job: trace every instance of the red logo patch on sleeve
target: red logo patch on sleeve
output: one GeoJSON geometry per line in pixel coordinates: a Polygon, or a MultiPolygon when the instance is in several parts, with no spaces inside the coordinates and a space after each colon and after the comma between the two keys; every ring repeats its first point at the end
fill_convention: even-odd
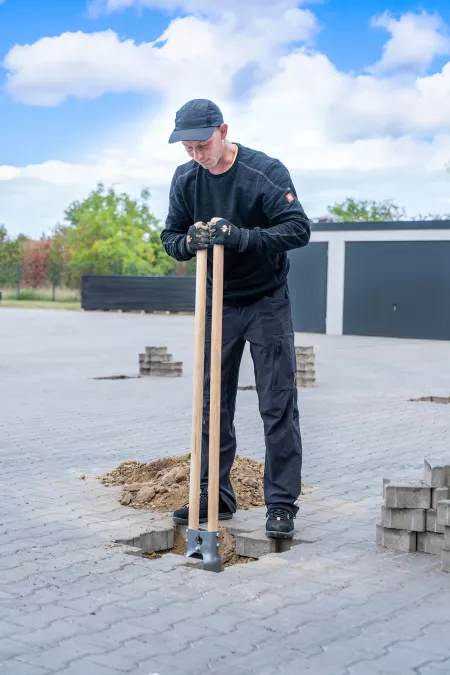
{"type": "Polygon", "coordinates": [[[294,195],[290,192],[289,191],[286,195],[286,198],[289,203],[293,202],[295,199],[294,195]]]}

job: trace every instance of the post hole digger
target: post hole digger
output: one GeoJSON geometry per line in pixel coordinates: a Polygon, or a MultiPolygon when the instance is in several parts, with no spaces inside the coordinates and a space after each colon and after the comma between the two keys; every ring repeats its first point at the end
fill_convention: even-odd
{"type": "Polygon", "coordinates": [[[194,355],[192,427],[189,505],[189,519],[187,533],[187,548],[186,557],[195,557],[203,559],[205,571],[220,572],[222,567],[219,551],[218,513],[219,495],[220,416],[222,335],[223,279],[224,247],[220,245],[214,245],[213,262],[211,345],[209,459],[209,473],[208,480],[209,488],[207,529],[200,529],[199,517],[200,501],[201,448],[202,440],[204,369],[207,264],[207,250],[199,250],[197,254],[194,355]]]}

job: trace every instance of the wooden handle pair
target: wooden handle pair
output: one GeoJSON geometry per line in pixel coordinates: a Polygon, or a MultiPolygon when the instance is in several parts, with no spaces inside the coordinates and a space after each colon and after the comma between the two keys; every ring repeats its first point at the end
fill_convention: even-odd
{"type": "MultiPolygon", "coordinates": [[[[221,370],[222,348],[223,282],[224,252],[223,246],[214,245],[213,256],[212,316],[211,333],[210,412],[209,447],[208,506],[208,531],[218,531],[219,477],[220,436],[221,370]]],[[[207,265],[207,250],[200,250],[197,255],[195,313],[193,392],[189,509],[189,529],[199,530],[200,481],[203,409],[204,357],[207,265]]]]}

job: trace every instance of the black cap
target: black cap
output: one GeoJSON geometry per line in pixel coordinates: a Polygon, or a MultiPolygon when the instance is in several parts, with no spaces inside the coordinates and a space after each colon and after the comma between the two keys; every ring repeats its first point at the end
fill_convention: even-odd
{"type": "Polygon", "coordinates": [[[176,114],[175,123],[175,128],[169,139],[169,143],[174,143],[180,141],[204,141],[210,138],[216,128],[224,123],[222,112],[216,104],[209,100],[205,99],[194,99],[185,104],[176,114]]]}

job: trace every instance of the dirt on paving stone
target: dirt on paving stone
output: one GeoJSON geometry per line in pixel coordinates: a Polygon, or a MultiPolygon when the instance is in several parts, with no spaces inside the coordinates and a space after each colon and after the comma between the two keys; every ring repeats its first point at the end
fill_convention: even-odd
{"type": "MultiPolygon", "coordinates": [[[[190,452],[186,455],[149,462],[128,461],[121,464],[113,471],[96,477],[105,485],[122,485],[123,489],[120,498],[120,504],[140,509],[145,509],[157,512],[168,512],[181,507],[189,501],[189,486],[190,452]]],[[[237,509],[242,510],[264,506],[264,492],[263,488],[264,470],[264,464],[249,458],[236,456],[231,472],[231,481],[237,498],[237,509]]]]}

